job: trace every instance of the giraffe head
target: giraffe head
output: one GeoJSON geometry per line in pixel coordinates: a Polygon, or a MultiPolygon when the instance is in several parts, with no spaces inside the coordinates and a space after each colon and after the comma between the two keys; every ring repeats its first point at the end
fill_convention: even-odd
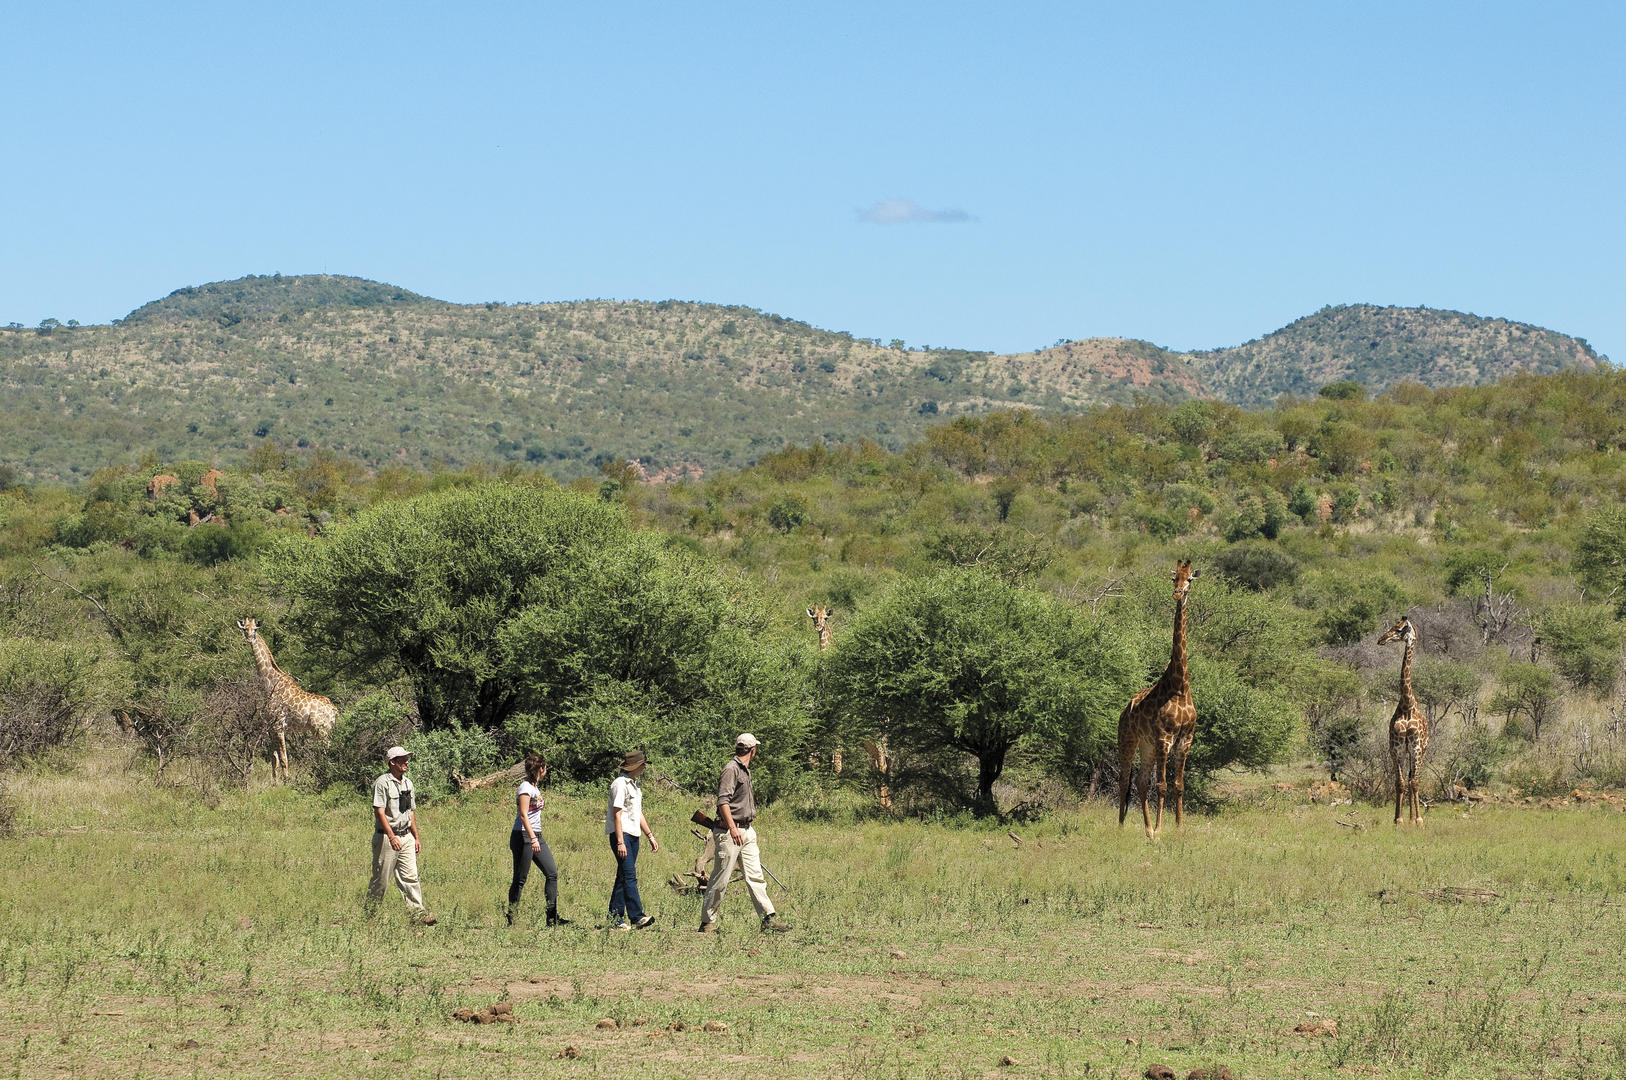
{"type": "Polygon", "coordinates": [[[245,636],[251,639],[255,636],[259,626],[258,621],[252,618],[238,620],[237,624],[238,628],[244,632],[245,636]]]}
{"type": "Polygon", "coordinates": [[[1177,562],[1176,570],[1171,574],[1171,578],[1174,583],[1174,597],[1176,601],[1184,600],[1190,587],[1190,583],[1200,575],[1200,571],[1193,569],[1189,560],[1177,562]]]}
{"type": "Polygon", "coordinates": [[[1378,640],[1378,644],[1384,644],[1400,638],[1407,646],[1413,645],[1417,635],[1415,627],[1408,617],[1403,616],[1381,635],[1378,640]]]}
{"type": "Polygon", "coordinates": [[[831,615],[830,610],[825,604],[807,608],[806,614],[812,621],[816,631],[822,634],[829,628],[831,615]]]}

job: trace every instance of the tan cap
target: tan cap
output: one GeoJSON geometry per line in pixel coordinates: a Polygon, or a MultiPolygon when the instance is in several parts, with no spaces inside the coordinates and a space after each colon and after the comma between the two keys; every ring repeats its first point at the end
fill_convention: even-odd
{"type": "Polygon", "coordinates": [[[746,749],[756,748],[759,744],[759,740],[752,733],[742,733],[737,738],[735,743],[736,747],[742,747],[746,749]]]}
{"type": "Polygon", "coordinates": [[[385,757],[386,761],[393,761],[399,758],[406,758],[411,756],[411,753],[401,746],[397,745],[390,747],[386,752],[385,757]]]}

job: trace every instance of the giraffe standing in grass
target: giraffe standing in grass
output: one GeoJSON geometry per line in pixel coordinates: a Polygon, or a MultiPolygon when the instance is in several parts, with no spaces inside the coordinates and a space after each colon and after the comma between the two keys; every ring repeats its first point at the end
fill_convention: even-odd
{"type": "Polygon", "coordinates": [[[1186,601],[1191,581],[1200,575],[1188,561],[1178,563],[1173,575],[1175,610],[1171,658],[1158,683],[1136,694],[1120,716],[1118,740],[1120,771],[1120,827],[1125,821],[1131,793],[1132,767],[1139,751],[1139,795],[1147,836],[1155,839],[1160,826],[1167,784],[1166,775],[1170,756],[1174,757],[1174,803],[1177,828],[1182,825],[1185,764],[1195,735],[1196,713],[1192,699],[1186,661],[1186,601]],[[1155,826],[1148,809],[1149,786],[1156,772],[1157,814],[1155,826]]]}
{"type": "Polygon", "coordinates": [[[1395,825],[1400,824],[1403,801],[1409,810],[1408,822],[1419,827],[1423,824],[1418,786],[1421,763],[1429,743],[1429,726],[1425,715],[1416,702],[1411,682],[1412,661],[1417,633],[1409,618],[1403,617],[1380,636],[1377,643],[1382,644],[1398,639],[1404,643],[1400,698],[1389,725],[1389,747],[1396,791],[1395,825]]]}
{"type": "Polygon", "coordinates": [[[278,743],[272,750],[273,779],[275,783],[279,762],[284,783],[288,777],[287,735],[290,729],[300,733],[310,733],[325,742],[336,721],[337,709],[329,698],[303,690],[297,682],[278,667],[267,645],[259,634],[257,621],[251,618],[237,622],[252,649],[261,683],[266,693],[278,743]]]}

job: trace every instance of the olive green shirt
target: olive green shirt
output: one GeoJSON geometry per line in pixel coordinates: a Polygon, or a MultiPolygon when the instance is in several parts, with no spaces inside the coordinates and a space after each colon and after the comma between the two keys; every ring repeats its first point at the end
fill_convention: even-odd
{"type": "Polygon", "coordinates": [[[719,825],[721,825],[721,807],[728,805],[734,823],[741,828],[748,826],[757,814],[749,768],[736,757],[731,759],[722,770],[718,791],[719,825]]]}

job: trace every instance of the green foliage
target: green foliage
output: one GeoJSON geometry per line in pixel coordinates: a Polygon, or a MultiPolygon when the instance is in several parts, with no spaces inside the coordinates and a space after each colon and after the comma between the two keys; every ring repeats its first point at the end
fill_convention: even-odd
{"type": "MultiPolygon", "coordinates": [[[[454,725],[418,732],[403,745],[413,756],[410,768],[415,789],[426,803],[457,792],[456,776],[476,776],[491,772],[502,765],[503,748],[493,732],[479,728],[454,725]]],[[[368,782],[384,771],[386,766],[376,765],[368,782]]]]}
{"type": "MultiPolygon", "coordinates": [[[[359,698],[342,709],[325,748],[315,760],[311,776],[313,785],[319,789],[335,786],[354,792],[370,791],[372,783],[385,769],[384,751],[394,745],[404,745],[413,734],[415,719],[410,710],[393,695],[383,691],[375,691],[359,698]]],[[[414,770],[424,765],[420,760],[414,770]]]]}
{"type": "Polygon", "coordinates": [[[320,544],[285,544],[278,557],[313,642],[385,672],[401,671],[413,684],[428,746],[451,769],[464,768],[484,743],[545,750],[568,774],[597,775],[634,739],[681,766],[696,784],[725,753],[739,730],[754,730],[776,754],[792,754],[806,725],[805,676],[793,659],[766,634],[766,610],[753,590],[655,535],[632,531],[621,511],[592,498],[562,490],[493,483],[464,491],[429,495],[368,510],[320,544]]]}
{"type": "Polygon", "coordinates": [[[1238,584],[1256,591],[1267,592],[1279,585],[1292,585],[1297,579],[1302,565],[1293,556],[1270,543],[1258,541],[1249,541],[1231,545],[1217,553],[1214,558],[1214,565],[1219,572],[1238,584]]]}
{"type": "Polygon", "coordinates": [[[333,657],[388,674],[399,672],[412,681],[423,726],[430,730],[458,724],[493,730],[525,703],[502,667],[505,655],[498,643],[500,631],[530,603],[530,592],[568,565],[585,563],[629,536],[625,515],[619,508],[572,492],[513,484],[490,484],[467,490],[435,493],[368,509],[318,543],[285,541],[275,550],[273,568],[297,606],[307,639],[333,657]]]}
{"type": "Polygon", "coordinates": [[[1285,759],[1298,725],[1298,713],[1293,699],[1284,689],[1266,688],[1244,677],[1245,672],[1222,656],[1214,659],[1200,653],[1189,660],[1193,700],[1198,716],[1198,732],[1188,760],[1188,773],[1199,780],[1226,766],[1259,768],[1285,759]]]}
{"type": "Polygon", "coordinates": [[[1615,595],[1617,617],[1626,616],[1626,506],[1613,503],[1596,508],[1587,516],[1575,547],[1574,568],[1594,593],[1615,595]]]}
{"type": "Polygon", "coordinates": [[[523,747],[541,749],[573,776],[609,776],[615,759],[630,746],[643,745],[662,769],[692,789],[704,789],[740,731],[753,731],[765,745],[759,787],[771,796],[780,775],[795,769],[808,721],[809,672],[799,655],[769,634],[769,612],[757,590],[649,533],[638,532],[558,566],[554,573],[531,582],[526,606],[496,632],[500,669],[511,680],[525,716],[510,723],[510,732],[523,731],[523,747]]]}
{"type": "Polygon", "coordinates": [[[1504,714],[1507,719],[1505,734],[1512,736],[1525,736],[1534,741],[1539,740],[1544,726],[1553,718],[1559,703],[1558,687],[1553,671],[1534,663],[1510,662],[1502,672],[1500,684],[1489,702],[1490,711],[1504,714]]]}
{"type": "Polygon", "coordinates": [[[925,580],[901,581],[856,617],[833,653],[826,672],[836,701],[862,728],[855,734],[884,735],[902,767],[901,785],[952,782],[966,754],[977,761],[975,787],[955,794],[982,813],[994,812],[993,786],[1003,772],[1008,754],[1016,750],[1057,766],[1105,760],[1116,734],[1113,722],[1130,683],[1132,665],[1123,643],[1061,603],[980,570],[946,569],[925,580]]]}
{"type": "Polygon", "coordinates": [[[1544,611],[1537,620],[1536,628],[1559,673],[1573,684],[1599,694],[1606,694],[1613,690],[1620,676],[1623,650],[1626,646],[1626,630],[1609,609],[1598,605],[1575,604],[1555,607],[1544,611]]]}
{"type": "Polygon", "coordinates": [[[93,645],[31,638],[0,638],[0,773],[47,752],[77,745],[95,716],[102,715],[123,695],[128,672],[93,645]]]}

